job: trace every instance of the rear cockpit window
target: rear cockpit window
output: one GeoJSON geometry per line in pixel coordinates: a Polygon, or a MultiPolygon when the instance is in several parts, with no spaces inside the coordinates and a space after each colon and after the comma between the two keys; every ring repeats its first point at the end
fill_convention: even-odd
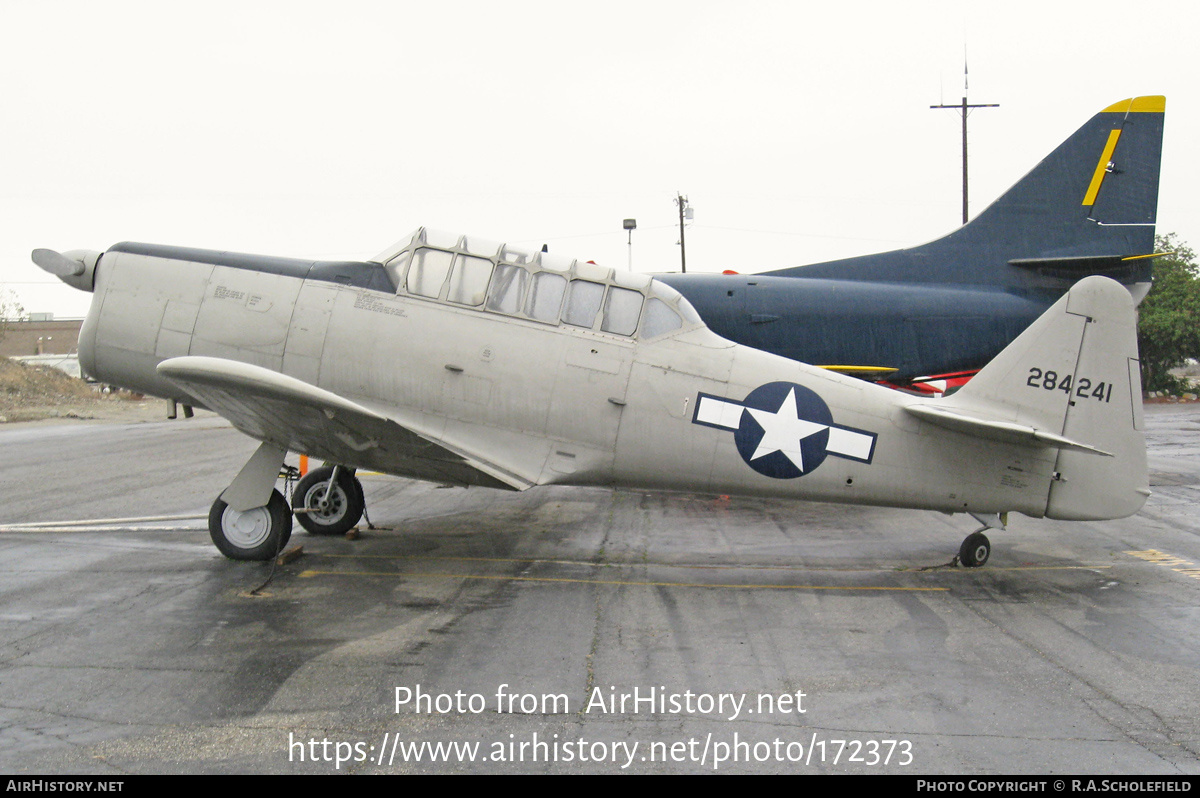
{"type": "Polygon", "coordinates": [[[605,303],[601,329],[606,332],[629,336],[636,331],[642,307],[643,296],[640,292],[613,286],[609,288],[609,292],[605,303]]]}
{"type": "Polygon", "coordinates": [[[492,272],[493,265],[491,259],[462,255],[458,255],[455,261],[449,284],[448,300],[458,304],[477,306],[483,304],[492,272]]]}
{"type": "Polygon", "coordinates": [[[499,263],[496,268],[492,281],[486,306],[488,310],[515,315],[521,310],[523,297],[530,280],[530,273],[523,267],[507,263],[499,263]]]}
{"type": "Polygon", "coordinates": [[[574,326],[589,328],[593,326],[604,295],[605,286],[600,283],[582,280],[572,280],[565,310],[561,321],[574,326]]]}
{"type": "Polygon", "coordinates": [[[641,333],[642,337],[651,338],[679,329],[682,325],[682,320],[676,312],[666,303],[656,298],[652,298],[647,302],[645,317],[642,326],[641,333]]]}

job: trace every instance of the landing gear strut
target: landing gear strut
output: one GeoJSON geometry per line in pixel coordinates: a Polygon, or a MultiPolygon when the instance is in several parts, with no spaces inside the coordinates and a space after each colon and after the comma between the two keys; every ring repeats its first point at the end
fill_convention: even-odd
{"type": "Polygon", "coordinates": [[[311,534],[332,535],[343,534],[356,526],[364,513],[365,501],[362,486],[352,470],[341,466],[326,466],[311,471],[297,483],[292,495],[292,507],[301,525],[311,534]]]}

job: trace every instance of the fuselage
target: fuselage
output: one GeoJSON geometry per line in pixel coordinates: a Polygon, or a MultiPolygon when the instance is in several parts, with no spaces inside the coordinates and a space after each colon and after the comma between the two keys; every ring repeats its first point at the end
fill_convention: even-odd
{"type": "Polygon", "coordinates": [[[712,331],[739,343],[813,365],[877,368],[881,377],[903,381],[919,377],[981,368],[1065,292],[1070,283],[1051,289],[1019,291],[983,286],[864,281],[769,275],[668,274],[657,277],[687,297],[712,331]]]}
{"type": "Polygon", "coordinates": [[[507,469],[530,484],[578,484],[895,505],[950,511],[1045,513],[1055,452],[989,441],[982,457],[979,440],[933,427],[903,411],[909,396],[726,340],[709,329],[675,290],[647,277],[456,237],[442,239],[421,232],[370,262],[314,262],[125,243],[106,251],[96,268],[95,297],[80,339],[81,364],[95,379],[186,402],[190,398],[156,372],[159,362],[188,354],[222,358],[268,368],[359,403],[410,428],[507,469]]]}

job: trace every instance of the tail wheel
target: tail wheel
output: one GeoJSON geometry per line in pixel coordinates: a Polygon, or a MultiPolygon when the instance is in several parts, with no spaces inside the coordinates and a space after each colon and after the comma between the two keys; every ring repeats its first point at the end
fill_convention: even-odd
{"type": "Polygon", "coordinates": [[[329,485],[333,472],[333,467],[324,467],[312,470],[297,483],[292,495],[292,507],[301,525],[311,534],[332,535],[343,534],[356,526],[363,514],[365,502],[361,485],[350,469],[339,468],[337,478],[329,485]]]}
{"type": "Polygon", "coordinates": [[[209,516],[210,535],[217,548],[227,557],[237,560],[268,560],[276,556],[289,541],[292,528],[292,517],[285,499],[278,490],[273,490],[267,505],[243,511],[234,510],[219,498],[213,503],[209,516]]]}
{"type": "Polygon", "coordinates": [[[966,567],[981,567],[986,563],[990,555],[991,546],[988,537],[981,532],[977,532],[968,536],[961,545],[959,555],[959,562],[966,567]]]}

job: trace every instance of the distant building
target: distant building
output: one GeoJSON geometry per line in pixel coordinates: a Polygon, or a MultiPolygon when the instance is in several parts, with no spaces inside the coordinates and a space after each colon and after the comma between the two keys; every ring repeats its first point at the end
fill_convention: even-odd
{"type": "Polygon", "coordinates": [[[13,321],[5,322],[5,330],[0,343],[0,356],[9,357],[17,357],[34,355],[73,354],[77,352],[78,341],[83,319],[67,319],[55,320],[50,313],[31,314],[31,320],[13,321]]]}

